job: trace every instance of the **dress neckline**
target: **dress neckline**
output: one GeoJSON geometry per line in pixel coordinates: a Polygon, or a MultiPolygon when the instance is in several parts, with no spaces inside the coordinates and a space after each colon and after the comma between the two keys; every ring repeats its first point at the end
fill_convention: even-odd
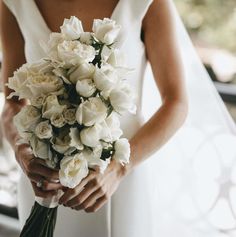
{"type": "MultiPolygon", "coordinates": [[[[40,20],[42,25],[44,25],[45,29],[48,29],[46,30],[50,33],[53,32],[48,25],[43,16],[35,1],[36,0],[30,0],[40,20]]],[[[122,0],[118,0],[118,1],[113,10],[110,16],[110,19],[115,20],[115,17],[121,4],[122,0]]],[[[79,18],[78,15],[77,17],[79,18]]],[[[83,25],[83,22],[82,23],[83,25]]]]}

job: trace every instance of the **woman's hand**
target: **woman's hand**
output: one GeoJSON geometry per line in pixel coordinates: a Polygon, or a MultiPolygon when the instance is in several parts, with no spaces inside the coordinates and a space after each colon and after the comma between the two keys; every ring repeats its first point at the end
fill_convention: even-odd
{"type": "Polygon", "coordinates": [[[30,147],[26,144],[21,144],[23,145],[18,145],[17,149],[15,152],[15,156],[23,171],[27,176],[30,179],[35,195],[39,197],[43,197],[45,198],[53,196],[57,194],[58,189],[62,189],[62,185],[60,183],[56,183],[55,181],[60,179],[59,178],[58,170],[48,168],[45,163],[44,160],[35,158],[30,147]],[[41,187],[37,187],[39,186],[36,184],[41,184],[41,187]]]}
{"type": "Polygon", "coordinates": [[[117,189],[121,181],[125,175],[125,168],[119,163],[112,159],[107,168],[104,172],[104,174],[100,173],[99,169],[94,170],[90,170],[88,176],[83,179],[80,184],[73,189],[68,189],[60,199],[59,203],[77,210],[83,209],[87,212],[94,212],[101,208],[107,201],[117,189]]]}

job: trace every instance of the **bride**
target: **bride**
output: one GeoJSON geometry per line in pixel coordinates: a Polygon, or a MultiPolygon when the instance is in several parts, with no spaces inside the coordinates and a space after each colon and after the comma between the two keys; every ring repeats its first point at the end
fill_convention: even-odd
{"type": "MultiPolygon", "coordinates": [[[[192,119],[192,126],[206,131],[210,116],[202,123],[204,119],[199,113],[201,109],[196,107],[196,96],[194,92],[187,96],[186,89],[196,90],[201,93],[209,89],[208,94],[209,99],[205,108],[222,118],[225,122],[219,119],[218,125],[226,130],[230,127],[234,128],[225,109],[219,112],[218,100],[212,87],[208,85],[209,81],[196,81],[196,75],[202,72],[202,67],[197,71],[188,67],[192,73],[186,73],[186,64],[194,57],[185,34],[178,23],[178,19],[171,0],[89,0],[85,1],[67,0],[20,0],[3,0],[1,14],[1,30],[3,55],[2,74],[4,84],[17,68],[26,62],[32,62],[43,57],[44,53],[39,45],[40,41],[47,41],[50,32],[58,32],[64,19],[74,15],[78,17],[83,23],[85,31],[91,31],[91,25],[94,18],[100,18],[109,17],[122,26],[120,37],[120,48],[127,54],[129,67],[136,69],[129,79],[135,88],[137,96],[137,115],[126,115],[120,122],[125,136],[129,139],[131,146],[130,164],[124,167],[112,161],[102,177],[99,173],[91,173],[74,189],[64,190],[64,194],[61,198],[55,236],[108,237],[141,237],[146,236],[155,237],[161,234],[156,230],[158,200],[154,191],[158,181],[156,173],[158,169],[157,157],[153,157],[157,151],[165,151],[164,147],[168,150],[168,145],[164,146],[183,124],[186,118],[188,109],[188,97],[190,104],[190,115],[194,114],[196,120],[192,119]],[[156,86],[149,87],[143,103],[143,85],[152,79],[145,74],[148,61],[150,64],[156,86]],[[155,110],[151,117],[146,122],[143,113],[151,104],[156,104],[155,110]],[[151,96],[154,91],[159,92],[161,97],[161,101],[154,101],[151,96]],[[181,55],[181,48],[185,46],[188,57],[181,55]],[[183,42],[178,38],[183,35],[183,42]],[[181,33],[177,34],[180,28],[181,33]]],[[[22,226],[29,214],[34,201],[34,196],[45,197],[53,196],[62,186],[52,181],[59,178],[57,170],[52,170],[43,165],[41,161],[32,158],[31,149],[26,145],[18,144],[19,135],[17,133],[12,121],[14,116],[28,102],[14,98],[10,100],[6,100],[2,116],[4,125],[5,135],[14,150],[16,158],[23,172],[18,186],[19,215],[22,226]]],[[[181,148],[176,141],[173,151],[177,153],[181,148]]],[[[4,87],[5,96],[9,95],[10,91],[4,87]]],[[[201,65],[197,60],[196,65],[201,65]]]]}

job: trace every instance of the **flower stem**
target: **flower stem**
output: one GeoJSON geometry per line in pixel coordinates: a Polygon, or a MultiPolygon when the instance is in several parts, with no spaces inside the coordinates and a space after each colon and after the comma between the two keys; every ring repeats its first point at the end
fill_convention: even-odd
{"type": "Polygon", "coordinates": [[[55,208],[47,208],[40,205],[36,202],[35,203],[31,211],[30,215],[25,224],[22,231],[21,232],[20,237],[33,237],[31,236],[38,237],[53,237],[53,234],[55,227],[57,216],[57,207],[55,208]]]}

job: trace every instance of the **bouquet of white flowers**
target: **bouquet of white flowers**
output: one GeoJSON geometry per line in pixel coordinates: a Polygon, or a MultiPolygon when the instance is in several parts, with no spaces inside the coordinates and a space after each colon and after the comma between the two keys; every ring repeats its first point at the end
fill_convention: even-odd
{"type": "MultiPolygon", "coordinates": [[[[60,33],[51,33],[50,38],[47,44],[42,45],[46,53],[46,57],[35,63],[26,63],[14,73],[13,77],[9,78],[8,87],[14,91],[8,97],[16,96],[20,99],[26,99],[31,103],[24,107],[14,118],[14,123],[22,139],[21,142],[29,144],[35,157],[43,159],[48,166],[59,169],[59,181],[64,187],[75,188],[88,174],[90,169],[98,166],[102,174],[112,158],[124,165],[129,162],[130,148],[128,140],[121,137],[123,133],[120,127],[119,116],[126,112],[135,113],[134,94],[126,80],[124,79],[130,70],[125,66],[123,53],[115,47],[120,28],[113,20],[106,18],[102,20],[96,19],[93,24],[93,32],[84,32],[81,22],[78,18],[72,17],[69,19],[65,19],[60,33]]],[[[51,200],[46,200],[36,197],[36,202],[20,236],[40,236],[47,237],[52,236],[56,221],[58,196],[51,200]]]]}

